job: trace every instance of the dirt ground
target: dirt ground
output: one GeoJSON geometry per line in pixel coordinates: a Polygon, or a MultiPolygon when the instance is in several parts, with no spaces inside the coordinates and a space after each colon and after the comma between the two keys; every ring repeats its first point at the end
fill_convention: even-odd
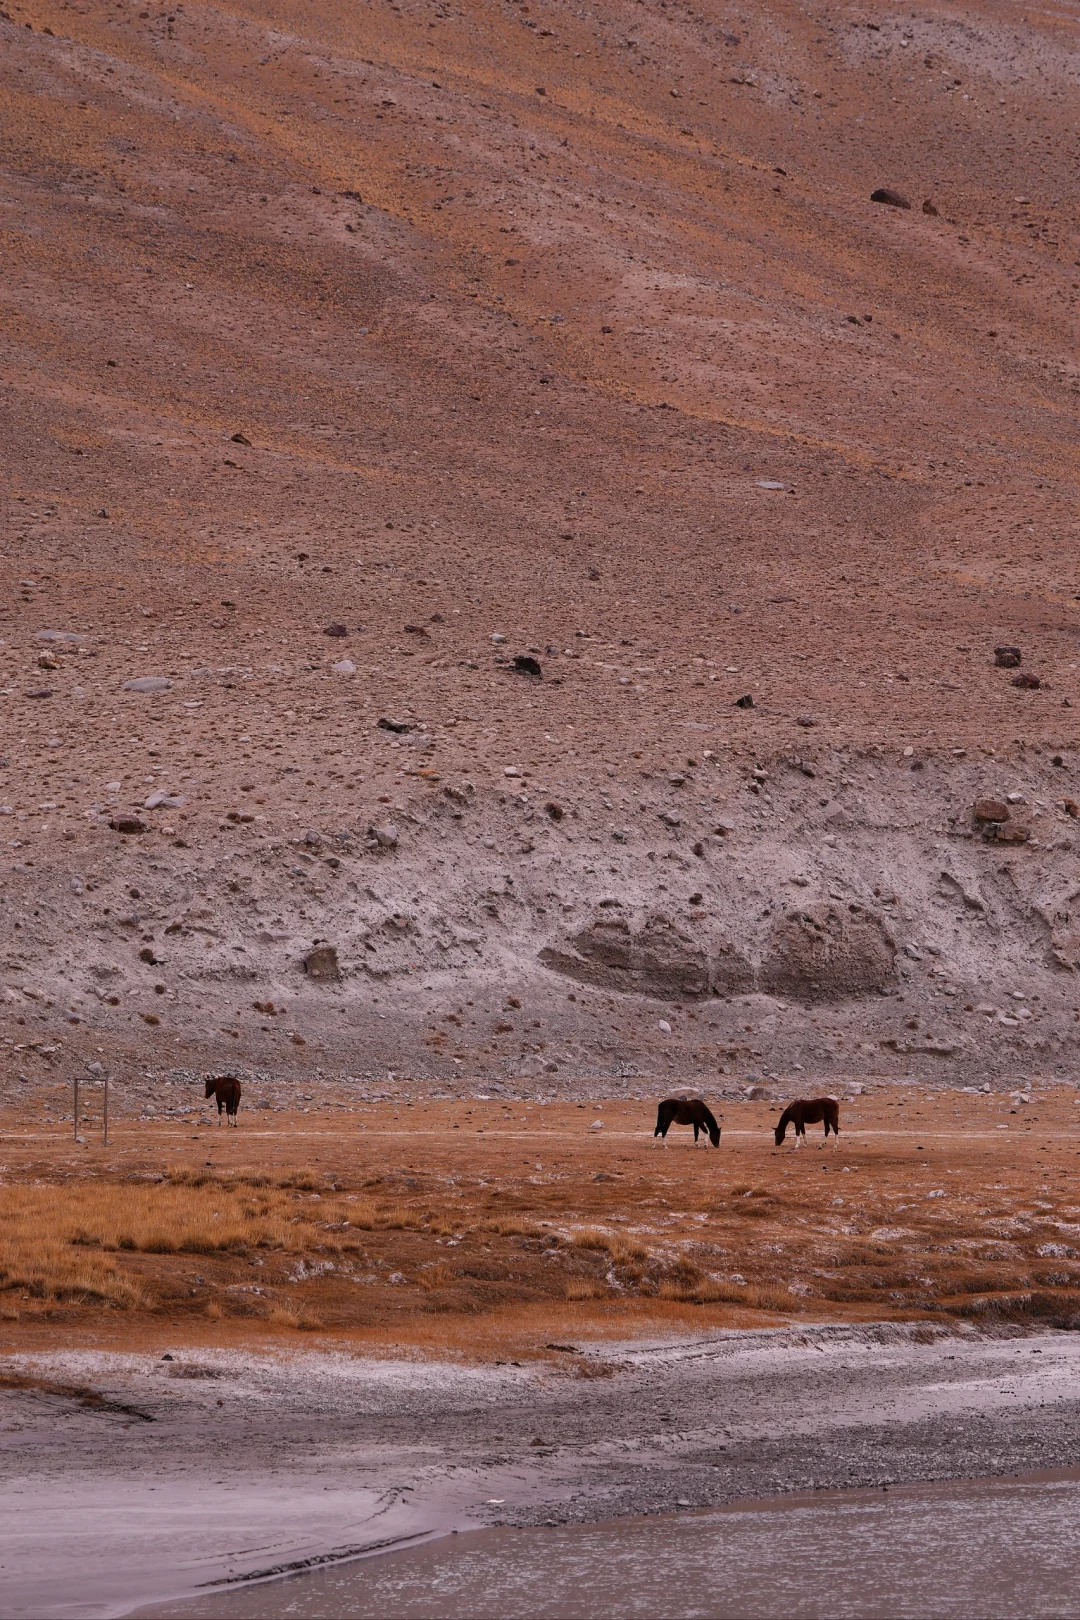
{"type": "Polygon", "coordinates": [[[876,1091],[843,1104],[841,1146],[823,1146],[818,1126],[803,1149],[774,1147],[775,1103],[726,1103],[721,1149],[693,1148],[690,1130],[673,1128],[666,1147],[653,1141],[651,1106],[642,1102],[566,1103],[470,1098],[358,1104],[340,1092],[336,1111],[247,1111],[236,1131],[207,1124],[199,1108],[172,1121],[114,1120],[106,1149],[95,1117],[77,1147],[69,1126],[7,1117],[4,1138],[0,1270],[4,1344],[10,1348],[300,1342],[300,1334],[385,1352],[417,1349],[466,1359],[563,1358],[565,1341],[799,1321],[941,1320],[1076,1326],[1080,1279],[1080,1114],[1071,1088],[1032,1095],[876,1091]]]}

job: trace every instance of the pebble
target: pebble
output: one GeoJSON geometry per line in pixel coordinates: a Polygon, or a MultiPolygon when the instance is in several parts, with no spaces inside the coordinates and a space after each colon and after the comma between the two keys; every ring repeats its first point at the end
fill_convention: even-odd
{"type": "Polygon", "coordinates": [[[343,676],[351,676],[356,674],[356,666],[351,660],[347,659],[336,661],[332,666],[334,673],[343,676]]]}
{"type": "Polygon", "coordinates": [[[165,790],[156,790],[144,800],[143,809],[152,810],[160,807],[171,808],[180,808],[184,802],[182,797],[168,794],[165,790]]]}
{"type": "Polygon", "coordinates": [[[399,836],[397,828],[390,823],[379,827],[373,827],[369,830],[381,848],[391,849],[397,847],[399,836]]]}
{"type": "Polygon", "coordinates": [[[751,709],[755,707],[753,696],[750,694],[746,694],[735,700],[734,706],[744,709],[751,709]]]}
{"type": "Polygon", "coordinates": [[[324,627],[323,633],[327,636],[333,638],[343,638],[347,636],[347,627],[343,624],[338,622],[334,622],[324,627]]]}
{"type": "Polygon", "coordinates": [[[35,640],[39,642],[56,643],[77,643],[85,639],[80,633],[47,629],[36,632],[35,640]]]}
{"type": "Polygon", "coordinates": [[[159,694],[171,689],[172,683],[167,677],[139,677],[123,682],[122,691],[143,694],[159,694]]]}
{"type": "Polygon", "coordinates": [[[542,679],[542,668],[538,661],[532,656],[525,654],[517,654],[513,660],[513,667],[516,672],[523,674],[534,679],[542,679]]]}
{"type": "Polygon", "coordinates": [[[667,1020],[662,1019],[658,1021],[658,1029],[663,1033],[670,1034],[673,1028],[667,1020]]]}
{"type": "Polygon", "coordinates": [[[1009,810],[1007,804],[992,798],[980,798],[974,802],[972,814],[975,821],[985,823],[1002,823],[1009,820],[1009,810]]]}
{"type": "Polygon", "coordinates": [[[1022,660],[1021,648],[1010,645],[999,645],[994,648],[994,659],[996,667],[1009,668],[1015,668],[1019,666],[1022,660]]]}

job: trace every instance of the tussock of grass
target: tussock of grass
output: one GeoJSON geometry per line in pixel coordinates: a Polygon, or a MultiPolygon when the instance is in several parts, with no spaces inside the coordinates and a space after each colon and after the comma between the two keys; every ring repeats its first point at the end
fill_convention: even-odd
{"type": "Polygon", "coordinates": [[[421,1288],[428,1292],[453,1286],[459,1279],[453,1268],[444,1262],[439,1262],[422,1270],[417,1274],[416,1281],[421,1288]]]}
{"type": "Polygon", "coordinates": [[[319,1331],[323,1326],[322,1320],[315,1313],[301,1309],[297,1311],[284,1306],[278,1306],[271,1311],[266,1319],[270,1325],[304,1331],[319,1331]]]}
{"type": "Polygon", "coordinates": [[[610,1240],[610,1235],[602,1229],[590,1226],[581,1228],[572,1233],[569,1241],[572,1246],[578,1248],[606,1251],[610,1240]]]}
{"type": "Polygon", "coordinates": [[[717,1283],[707,1276],[695,1281],[663,1280],[657,1291],[660,1299],[673,1299],[697,1306],[712,1304],[731,1304],[735,1306],[745,1306],[748,1311],[770,1311],[780,1315],[790,1315],[800,1310],[800,1303],[790,1294],[786,1294],[772,1288],[740,1288],[737,1283],[717,1283]]]}
{"type": "Polygon", "coordinates": [[[542,1237],[549,1235],[534,1222],[525,1218],[509,1216],[483,1222],[480,1229],[503,1236],[542,1237]]]}
{"type": "Polygon", "coordinates": [[[647,1260],[651,1258],[650,1250],[638,1241],[618,1233],[611,1233],[599,1227],[585,1227],[573,1233],[569,1240],[573,1247],[606,1252],[616,1264],[628,1264],[647,1260]]]}
{"type": "Polygon", "coordinates": [[[568,1301],[579,1301],[603,1299],[609,1297],[610,1289],[604,1284],[587,1278],[585,1279],[573,1279],[568,1282],[566,1290],[566,1297],[568,1301]]]}

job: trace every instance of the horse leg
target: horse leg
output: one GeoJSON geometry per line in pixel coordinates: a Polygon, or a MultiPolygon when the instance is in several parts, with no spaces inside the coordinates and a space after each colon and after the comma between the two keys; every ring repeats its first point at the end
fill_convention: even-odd
{"type": "Polygon", "coordinates": [[[696,1121],[693,1126],[694,1134],[694,1143],[695,1149],[698,1145],[699,1137],[699,1127],[696,1121]]]}

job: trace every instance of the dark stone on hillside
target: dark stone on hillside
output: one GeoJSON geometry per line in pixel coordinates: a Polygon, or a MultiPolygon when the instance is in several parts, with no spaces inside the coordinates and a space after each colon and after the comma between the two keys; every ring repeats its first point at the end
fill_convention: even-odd
{"type": "Polygon", "coordinates": [[[381,717],[377,723],[377,727],[394,733],[401,734],[409,732],[412,728],[411,722],[398,721],[385,717],[381,717]]]}
{"type": "Polygon", "coordinates": [[[870,200],[876,203],[884,204],[893,207],[908,210],[912,207],[910,200],[897,190],[886,187],[878,187],[871,194],[870,200]]]}
{"type": "Polygon", "coordinates": [[[1003,668],[1015,668],[1019,666],[1022,660],[1021,649],[1015,646],[1001,645],[994,648],[995,666],[1003,668]]]}
{"type": "Polygon", "coordinates": [[[530,655],[524,654],[517,654],[513,660],[513,670],[534,679],[542,679],[542,670],[538,661],[530,655]]]}
{"type": "Polygon", "coordinates": [[[751,694],[745,694],[735,701],[734,706],[744,709],[751,709],[755,706],[753,698],[751,694]]]}

